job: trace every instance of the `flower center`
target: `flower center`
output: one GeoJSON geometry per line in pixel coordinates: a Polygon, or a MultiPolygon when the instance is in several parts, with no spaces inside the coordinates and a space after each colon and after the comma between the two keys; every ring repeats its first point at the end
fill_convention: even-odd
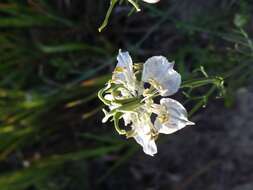
{"type": "Polygon", "coordinates": [[[158,120],[162,123],[167,123],[165,122],[169,121],[169,115],[167,113],[163,113],[159,115],[158,116],[158,120]]]}
{"type": "Polygon", "coordinates": [[[162,87],[155,79],[151,78],[150,80],[149,78],[149,83],[156,89],[160,90],[164,89],[162,87]]]}

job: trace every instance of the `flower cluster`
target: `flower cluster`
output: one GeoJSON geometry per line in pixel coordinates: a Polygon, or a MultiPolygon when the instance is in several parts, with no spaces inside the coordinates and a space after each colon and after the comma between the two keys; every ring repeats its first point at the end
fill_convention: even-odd
{"type": "Polygon", "coordinates": [[[150,58],[143,64],[139,63],[134,64],[128,52],[123,52],[119,51],[117,58],[118,62],[112,76],[112,79],[108,81],[106,87],[100,90],[98,94],[99,98],[109,107],[109,111],[104,110],[105,116],[101,122],[105,122],[109,119],[114,122],[115,128],[119,134],[124,135],[128,138],[132,137],[142,146],[145,153],[153,156],[153,155],[157,153],[157,148],[155,142],[159,134],[159,133],[168,134],[174,133],[187,125],[191,125],[195,124],[187,119],[187,110],[178,102],[170,98],[164,98],[177,92],[181,84],[181,76],[173,69],[174,63],[169,62],[164,56],[154,56],[150,58]],[[125,127],[120,129],[119,125],[119,119],[123,119],[125,127]],[[154,102],[158,97],[162,97],[159,104],[154,102]]]}

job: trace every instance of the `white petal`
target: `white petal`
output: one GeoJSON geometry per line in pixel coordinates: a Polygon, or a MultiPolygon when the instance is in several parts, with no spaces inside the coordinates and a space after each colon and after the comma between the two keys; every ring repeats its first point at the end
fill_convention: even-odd
{"type": "Polygon", "coordinates": [[[168,115],[168,121],[167,121],[163,123],[157,118],[155,121],[154,125],[156,129],[157,129],[159,133],[170,134],[175,132],[183,128],[187,125],[194,125],[194,123],[188,120],[187,117],[187,112],[185,108],[178,102],[172,99],[168,98],[164,98],[160,100],[161,105],[165,108],[168,115]]]}
{"type": "Polygon", "coordinates": [[[160,1],[161,0],[143,0],[144,2],[151,3],[156,3],[160,1]]]}
{"type": "Polygon", "coordinates": [[[117,57],[117,62],[118,60],[117,66],[127,68],[131,73],[133,70],[133,64],[130,54],[129,56],[129,52],[121,52],[121,50],[119,50],[119,53],[117,57]]]}
{"type": "Polygon", "coordinates": [[[143,151],[147,154],[152,156],[157,153],[157,148],[155,143],[155,139],[151,137],[151,129],[154,128],[152,122],[151,122],[149,114],[147,114],[143,109],[143,112],[141,112],[137,115],[132,115],[132,128],[135,132],[135,134],[134,138],[138,144],[139,144],[143,147],[143,151]]]}
{"type": "Polygon", "coordinates": [[[121,50],[119,50],[119,53],[117,57],[118,62],[116,66],[115,70],[113,73],[112,79],[115,83],[120,84],[122,84],[134,94],[135,94],[136,86],[136,79],[135,75],[133,71],[133,63],[131,58],[128,52],[121,52],[121,50]]]}
{"type": "Polygon", "coordinates": [[[130,79],[131,81],[131,76],[132,78],[134,74],[133,71],[133,63],[131,58],[128,52],[121,52],[121,50],[119,50],[119,53],[117,57],[117,63],[116,68],[120,68],[124,71],[120,72],[114,72],[112,77],[116,79],[116,81],[127,82],[125,83],[129,82],[130,79]]]}
{"type": "Polygon", "coordinates": [[[143,148],[144,153],[145,153],[152,156],[157,153],[157,147],[154,140],[149,139],[149,136],[145,135],[138,135],[134,136],[134,137],[137,143],[141,145],[143,148]]]}
{"type": "Polygon", "coordinates": [[[177,92],[180,87],[181,83],[181,77],[179,73],[178,73],[173,69],[174,63],[168,62],[168,61],[165,57],[161,56],[154,56],[150,58],[144,63],[142,78],[143,82],[150,82],[150,80],[153,80],[157,82],[160,86],[161,87],[156,89],[160,92],[161,96],[168,96],[173,94],[177,92]]]}

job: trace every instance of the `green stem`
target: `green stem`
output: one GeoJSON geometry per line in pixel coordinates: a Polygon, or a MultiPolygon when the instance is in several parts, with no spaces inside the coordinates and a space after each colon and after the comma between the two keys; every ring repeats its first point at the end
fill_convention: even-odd
{"type": "Polygon", "coordinates": [[[111,14],[113,9],[118,1],[119,0],[111,0],[109,9],[108,10],[105,17],[103,22],[101,26],[99,27],[98,31],[100,32],[107,26],[109,18],[111,14]]]}
{"type": "Polygon", "coordinates": [[[216,89],[218,87],[214,86],[213,86],[201,100],[192,108],[188,115],[189,115],[190,118],[199,108],[201,108],[204,104],[205,106],[205,104],[207,100],[216,89]],[[205,100],[204,98],[205,96],[205,100]]]}
{"type": "Polygon", "coordinates": [[[137,12],[141,11],[141,10],[138,5],[134,0],[128,0],[128,2],[132,4],[136,10],[137,12]]]}
{"type": "Polygon", "coordinates": [[[194,88],[210,84],[214,84],[218,86],[219,85],[223,83],[223,78],[219,77],[212,77],[210,78],[198,79],[186,81],[181,85],[181,88],[194,88]]]}
{"type": "Polygon", "coordinates": [[[99,90],[98,94],[98,98],[106,105],[108,106],[111,105],[110,101],[105,99],[103,95],[105,91],[105,89],[100,89],[102,90],[99,90]]]}
{"type": "Polygon", "coordinates": [[[119,125],[119,121],[120,117],[124,114],[122,113],[118,112],[114,114],[113,117],[114,122],[114,126],[117,132],[121,135],[127,134],[126,133],[126,131],[120,128],[119,125]]]}

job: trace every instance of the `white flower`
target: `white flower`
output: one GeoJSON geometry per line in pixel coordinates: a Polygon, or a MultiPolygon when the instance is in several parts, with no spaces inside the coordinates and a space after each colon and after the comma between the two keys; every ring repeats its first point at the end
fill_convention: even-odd
{"type": "Polygon", "coordinates": [[[165,57],[161,56],[154,56],[150,58],[144,63],[143,70],[142,81],[147,82],[149,82],[153,87],[157,89],[161,96],[168,96],[173,94],[177,92],[180,87],[181,83],[181,77],[179,73],[178,73],[173,69],[174,63],[168,62],[168,61],[165,57]]]}
{"type": "Polygon", "coordinates": [[[144,2],[151,3],[156,3],[160,1],[161,0],[143,0],[144,2]]]}
{"type": "Polygon", "coordinates": [[[124,135],[129,138],[133,137],[137,143],[141,145],[145,153],[152,156],[157,153],[157,147],[155,142],[159,134],[159,133],[170,134],[175,132],[183,128],[187,125],[195,125],[187,119],[187,110],[178,102],[169,98],[163,98],[160,100],[160,104],[155,104],[153,100],[157,95],[168,96],[177,92],[180,87],[181,81],[181,76],[173,69],[174,63],[170,63],[164,56],[156,56],[149,58],[143,65],[133,65],[133,62],[128,52],[123,52],[119,51],[117,58],[118,62],[112,76],[112,80],[108,82],[106,87],[99,92],[99,98],[108,106],[110,111],[103,109],[105,116],[101,122],[105,122],[112,117],[111,121],[114,121],[115,128],[119,134],[124,135]],[[126,130],[119,127],[119,120],[124,119],[125,126],[130,126],[131,130],[126,130]],[[142,74],[141,81],[137,80],[136,73],[142,74]],[[153,112],[156,116],[155,121],[151,122],[151,116],[153,112]],[[150,87],[144,90],[144,83],[150,83],[150,87]]]}
{"type": "Polygon", "coordinates": [[[154,110],[152,111],[158,115],[154,123],[154,127],[156,128],[159,133],[168,134],[174,133],[175,132],[183,128],[187,125],[194,125],[194,123],[188,120],[187,117],[187,112],[185,108],[180,103],[175,100],[168,98],[162,98],[160,101],[160,105],[154,104],[152,105],[154,110]]]}

